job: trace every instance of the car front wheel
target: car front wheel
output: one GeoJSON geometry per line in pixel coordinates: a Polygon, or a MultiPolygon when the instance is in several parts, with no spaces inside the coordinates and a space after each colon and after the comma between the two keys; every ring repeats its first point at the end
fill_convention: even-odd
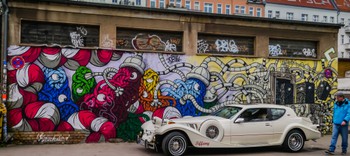
{"type": "Polygon", "coordinates": [[[179,156],[184,155],[187,149],[187,140],[186,136],[179,132],[171,132],[163,139],[162,144],[162,148],[163,152],[167,155],[175,156],[179,156]]]}
{"type": "Polygon", "coordinates": [[[298,130],[291,130],[287,135],[284,141],[283,146],[287,151],[292,152],[298,152],[303,149],[303,148],[305,141],[302,133],[298,130]]]}

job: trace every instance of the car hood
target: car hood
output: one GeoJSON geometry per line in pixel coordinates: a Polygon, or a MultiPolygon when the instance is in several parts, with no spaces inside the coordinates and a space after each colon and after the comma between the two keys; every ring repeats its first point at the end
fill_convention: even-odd
{"type": "Polygon", "coordinates": [[[170,120],[178,124],[187,123],[201,123],[207,120],[225,120],[225,118],[214,116],[210,116],[211,115],[207,116],[193,117],[187,117],[176,119],[172,119],[170,120]]]}

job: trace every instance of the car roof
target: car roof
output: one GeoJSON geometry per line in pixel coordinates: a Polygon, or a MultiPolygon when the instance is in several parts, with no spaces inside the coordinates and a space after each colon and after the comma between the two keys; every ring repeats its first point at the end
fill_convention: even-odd
{"type": "Polygon", "coordinates": [[[265,104],[259,103],[261,104],[237,104],[227,105],[229,106],[233,106],[245,108],[282,108],[284,109],[289,108],[289,107],[281,105],[273,104],[265,104]]]}

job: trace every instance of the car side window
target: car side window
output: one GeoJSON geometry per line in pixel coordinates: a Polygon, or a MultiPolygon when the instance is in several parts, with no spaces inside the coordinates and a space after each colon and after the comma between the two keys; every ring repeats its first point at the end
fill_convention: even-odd
{"type": "Polygon", "coordinates": [[[271,108],[268,114],[269,121],[270,120],[276,120],[280,118],[285,114],[286,110],[281,108],[271,108]]]}
{"type": "Polygon", "coordinates": [[[239,118],[244,118],[244,122],[255,122],[264,121],[268,121],[268,109],[264,108],[255,108],[251,109],[248,109],[243,112],[240,116],[239,118]]]}

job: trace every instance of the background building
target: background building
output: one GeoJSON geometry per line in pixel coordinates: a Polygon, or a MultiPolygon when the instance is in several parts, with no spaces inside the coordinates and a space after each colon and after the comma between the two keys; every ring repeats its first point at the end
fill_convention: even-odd
{"type": "Polygon", "coordinates": [[[146,7],[146,1],[148,0],[70,0],[73,1],[87,2],[96,3],[102,3],[111,4],[126,5],[137,6],[146,7]]]}
{"type": "Polygon", "coordinates": [[[264,2],[261,0],[147,0],[147,7],[154,8],[158,8],[179,9],[191,11],[195,11],[211,13],[224,14],[234,14],[238,15],[251,16],[264,17],[264,2]]]}
{"type": "MultiPolygon", "coordinates": [[[[339,58],[342,58],[349,59],[350,62],[350,0],[335,0],[336,7],[338,8],[339,14],[338,19],[338,23],[344,24],[344,25],[339,31],[338,41],[339,47],[338,46],[339,55],[338,53],[339,58]]],[[[350,71],[350,66],[349,69],[350,71]]]]}
{"type": "Polygon", "coordinates": [[[296,20],[312,22],[335,23],[337,23],[337,10],[333,5],[331,1],[332,0],[326,0],[321,2],[315,1],[307,1],[301,0],[303,1],[292,0],[286,1],[288,0],[266,0],[265,11],[266,12],[265,17],[270,18],[282,19],[291,20],[296,20]]]}

